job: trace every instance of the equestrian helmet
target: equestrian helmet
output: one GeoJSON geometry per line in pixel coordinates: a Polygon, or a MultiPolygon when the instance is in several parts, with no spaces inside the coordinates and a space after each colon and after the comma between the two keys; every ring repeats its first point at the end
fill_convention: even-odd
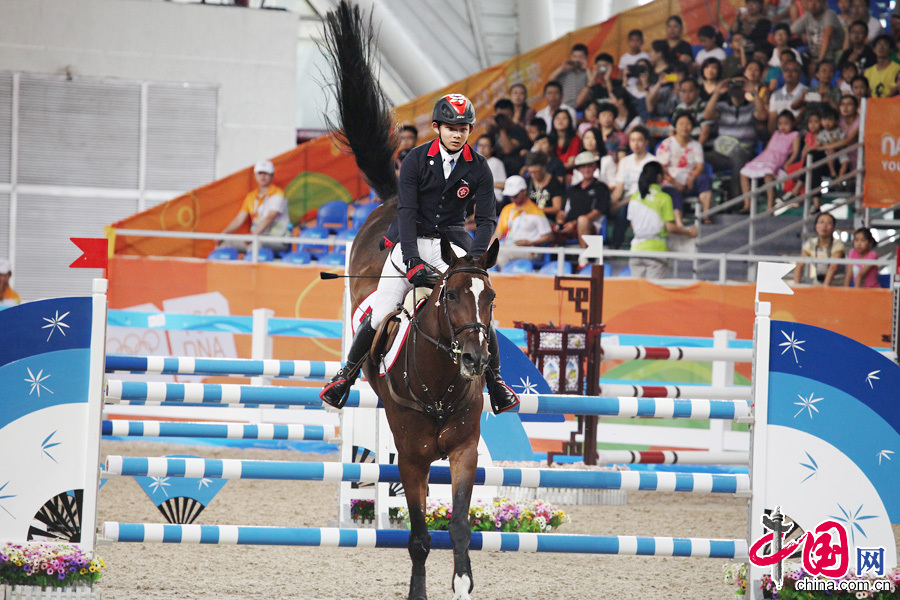
{"type": "Polygon", "coordinates": [[[473,104],[468,98],[461,94],[449,94],[439,99],[435,105],[433,111],[433,122],[452,124],[463,124],[474,125],[476,120],[473,104]]]}

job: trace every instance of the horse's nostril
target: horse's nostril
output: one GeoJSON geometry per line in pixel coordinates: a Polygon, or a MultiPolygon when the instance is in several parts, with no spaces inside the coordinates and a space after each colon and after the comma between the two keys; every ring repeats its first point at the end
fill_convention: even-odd
{"type": "Polygon", "coordinates": [[[463,353],[462,358],[463,364],[470,367],[475,365],[475,356],[471,353],[463,353]]]}

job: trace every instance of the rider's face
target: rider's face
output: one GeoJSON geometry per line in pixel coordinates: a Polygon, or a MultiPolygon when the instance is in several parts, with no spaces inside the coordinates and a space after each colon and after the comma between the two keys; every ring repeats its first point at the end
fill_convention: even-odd
{"type": "Polygon", "coordinates": [[[432,122],[432,129],[440,136],[441,141],[446,148],[452,153],[459,151],[467,142],[470,132],[470,126],[467,124],[449,124],[432,122]]]}

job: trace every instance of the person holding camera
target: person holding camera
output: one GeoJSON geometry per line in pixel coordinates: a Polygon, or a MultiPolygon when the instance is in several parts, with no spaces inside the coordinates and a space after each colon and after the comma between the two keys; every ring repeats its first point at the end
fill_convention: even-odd
{"type": "Polygon", "coordinates": [[[730,27],[730,33],[741,33],[748,47],[748,52],[752,54],[752,48],[761,44],[767,42],[769,34],[772,28],[772,23],[766,16],[763,9],[763,4],[762,0],[746,0],[745,7],[740,9],[737,17],[730,27]]]}
{"type": "Polygon", "coordinates": [[[613,79],[614,69],[614,59],[609,53],[602,53],[595,56],[594,66],[589,75],[590,76],[589,83],[582,89],[577,98],[575,106],[579,109],[583,110],[590,102],[609,99],[613,85],[621,85],[621,82],[613,79]]]}
{"type": "Polygon", "coordinates": [[[572,47],[569,58],[555,70],[551,73],[548,79],[559,82],[561,86],[562,95],[561,102],[571,106],[578,106],[577,99],[582,89],[590,84],[589,72],[587,64],[588,50],[587,46],[579,43],[572,47]]]}
{"type": "Polygon", "coordinates": [[[495,102],[494,108],[495,112],[489,124],[488,134],[494,139],[494,154],[503,164],[506,173],[515,174],[522,168],[525,154],[531,145],[531,141],[525,128],[515,123],[513,119],[514,106],[511,100],[506,98],[502,98],[495,102]]]}

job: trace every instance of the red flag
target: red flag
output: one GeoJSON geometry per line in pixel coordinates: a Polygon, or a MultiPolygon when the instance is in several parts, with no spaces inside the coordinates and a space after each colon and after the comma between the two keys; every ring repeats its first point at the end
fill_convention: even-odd
{"type": "Polygon", "coordinates": [[[69,238],[83,253],[80,257],[70,264],[70,268],[97,268],[106,269],[108,264],[108,238],[69,238]]]}

